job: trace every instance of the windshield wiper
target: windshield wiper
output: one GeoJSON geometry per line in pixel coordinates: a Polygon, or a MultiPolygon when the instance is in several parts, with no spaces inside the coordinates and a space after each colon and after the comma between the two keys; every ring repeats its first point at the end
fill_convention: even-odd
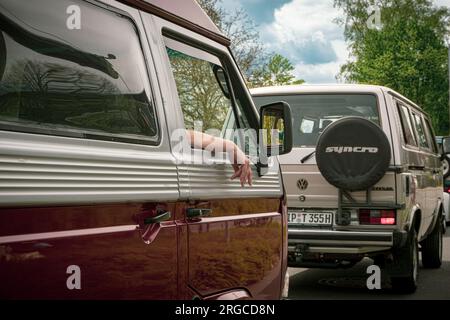
{"type": "Polygon", "coordinates": [[[315,149],[314,151],[302,158],[300,161],[302,164],[304,163],[312,157],[316,152],[315,149]]]}

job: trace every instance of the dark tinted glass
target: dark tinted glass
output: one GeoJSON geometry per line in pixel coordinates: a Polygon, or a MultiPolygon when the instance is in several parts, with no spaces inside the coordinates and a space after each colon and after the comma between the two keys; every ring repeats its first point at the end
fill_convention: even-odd
{"type": "Polygon", "coordinates": [[[426,136],[425,129],[423,125],[421,117],[417,114],[413,113],[413,117],[417,135],[419,143],[419,145],[421,148],[430,149],[430,146],[426,136]]]}
{"type": "Polygon", "coordinates": [[[18,131],[40,130],[44,133],[53,132],[57,134],[83,136],[102,136],[111,138],[120,137],[143,140],[155,140],[157,129],[154,110],[144,89],[149,86],[144,59],[136,29],[130,19],[84,1],[48,0],[0,0],[0,126],[13,125],[18,131]],[[66,10],[72,5],[79,7],[80,17],[80,29],[70,29],[67,23],[76,12],[66,10]]]}
{"type": "Polygon", "coordinates": [[[429,119],[425,119],[424,124],[425,122],[425,128],[431,149],[434,153],[438,153],[439,152],[435,137],[431,126],[429,121],[427,120],[429,119]]]}
{"type": "Polygon", "coordinates": [[[412,146],[417,146],[413,132],[412,126],[411,117],[409,109],[405,106],[400,104],[398,104],[398,108],[400,116],[405,143],[412,146]]]}
{"type": "Polygon", "coordinates": [[[356,116],[365,118],[379,124],[379,116],[377,104],[377,98],[373,95],[363,94],[353,95],[349,94],[335,95],[330,94],[318,95],[305,95],[270,96],[254,97],[255,104],[259,107],[271,103],[279,101],[285,101],[290,105],[293,119],[293,141],[295,147],[315,147],[320,134],[324,131],[327,126],[343,117],[356,116]]]}

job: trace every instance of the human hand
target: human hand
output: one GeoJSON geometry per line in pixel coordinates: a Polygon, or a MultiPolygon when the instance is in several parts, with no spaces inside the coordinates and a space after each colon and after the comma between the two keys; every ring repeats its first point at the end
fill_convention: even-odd
{"type": "Polygon", "coordinates": [[[248,158],[246,157],[243,164],[233,164],[234,173],[231,178],[231,180],[235,180],[233,179],[238,178],[240,179],[241,186],[244,187],[247,182],[251,187],[252,185],[252,179],[253,174],[250,166],[250,162],[248,158]]]}

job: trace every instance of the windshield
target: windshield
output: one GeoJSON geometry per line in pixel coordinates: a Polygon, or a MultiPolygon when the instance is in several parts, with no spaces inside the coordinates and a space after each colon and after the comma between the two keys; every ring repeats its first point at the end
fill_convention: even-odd
{"type": "Polygon", "coordinates": [[[264,105],[279,101],[285,101],[290,105],[292,113],[293,123],[293,139],[294,147],[315,147],[318,139],[320,135],[328,125],[344,117],[353,116],[362,117],[379,124],[379,116],[376,96],[368,94],[356,94],[352,95],[344,94],[337,95],[327,94],[315,95],[306,94],[302,95],[266,96],[254,97],[254,101],[258,108],[264,105]]]}

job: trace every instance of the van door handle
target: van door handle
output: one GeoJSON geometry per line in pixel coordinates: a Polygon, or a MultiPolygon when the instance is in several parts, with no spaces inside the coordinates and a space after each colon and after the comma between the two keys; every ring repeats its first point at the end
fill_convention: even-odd
{"type": "Polygon", "coordinates": [[[170,211],[166,211],[159,208],[156,212],[157,216],[144,218],[143,222],[142,231],[142,240],[148,245],[152,244],[158,235],[162,227],[160,223],[169,220],[172,216],[170,211]]]}
{"type": "Polygon", "coordinates": [[[193,218],[206,216],[211,214],[212,213],[212,209],[191,208],[190,208],[189,207],[186,211],[187,218],[193,218]]]}
{"type": "Polygon", "coordinates": [[[157,216],[153,217],[145,218],[144,220],[144,224],[146,225],[158,223],[169,220],[171,217],[171,212],[167,211],[161,211],[157,216]]]}

